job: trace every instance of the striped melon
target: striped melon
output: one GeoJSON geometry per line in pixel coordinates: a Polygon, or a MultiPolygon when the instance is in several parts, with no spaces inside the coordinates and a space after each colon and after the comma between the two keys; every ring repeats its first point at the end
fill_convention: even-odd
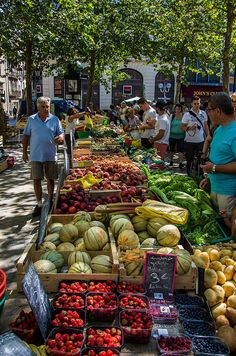
{"type": "Polygon", "coordinates": [[[156,245],[156,239],[154,238],[149,238],[145,239],[141,244],[141,247],[150,246],[156,245]]]}
{"type": "Polygon", "coordinates": [[[98,227],[91,227],[91,228],[87,230],[84,236],[84,243],[87,250],[95,251],[102,250],[108,241],[108,236],[107,234],[102,228],[98,227]]]}
{"type": "Polygon", "coordinates": [[[69,267],[73,264],[77,262],[83,262],[89,265],[90,265],[91,261],[91,258],[89,254],[85,252],[77,251],[75,251],[70,254],[68,258],[68,265],[69,267]]]}
{"type": "Polygon", "coordinates": [[[75,247],[72,243],[68,242],[64,242],[62,243],[59,245],[58,245],[56,249],[58,250],[56,251],[75,251],[75,247]]]}
{"type": "Polygon", "coordinates": [[[110,222],[110,227],[112,227],[113,223],[117,220],[121,218],[123,218],[129,221],[130,221],[130,219],[128,215],[123,214],[120,214],[116,215],[111,215],[110,222]]]}
{"type": "Polygon", "coordinates": [[[134,228],[131,222],[128,220],[124,218],[121,218],[117,220],[112,224],[111,230],[115,238],[117,238],[122,231],[126,230],[130,230],[134,231],[134,228]]]}
{"type": "Polygon", "coordinates": [[[191,256],[187,250],[183,249],[175,248],[173,251],[173,253],[177,255],[177,273],[178,275],[182,275],[188,272],[189,272],[190,269],[192,265],[192,260],[191,256]]]}
{"type": "Polygon", "coordinates": [[[46,242],[48,241],[44,242],[40,245],[40,250],[46,251],[50,250],[51,251],[56,250],[57,247],[54,243],[50,242],[46,242]]]}
{"type": "Polygon", "coordinates": [[[55,244],[57,246],[59,245],[61,241],[60,242],[59,233],[57,232],[53,233],[51,233],[47,235],[46,236],[44,240],[46,242],[51,242],[55,244]]]}
{"type": "Polygon", "coordinates": [[[105,226],[102,222],[98,221],[94,220],[96,221],[92,221],[88,224],[90,224],[90,227],[94,227],[95,226],[100,227],[106,231],[107,231],[105,226]]]}
{"type": "Polygon", "coordinates": [[[59,232],[63,225],[62,223],[56,222],[57,223],[53,223],[48,226],[48,231],[50,234],[55,233],[59,233],[59,232]]]}
{"type": "Polygon", "coordinates": [[[77,262],[73,264],[72,264],[69,269],[68,272],[69,273],[88,274],[92,274],[92,270],[90,266],[87,264],[83,262],[77,262]]]}
{"type": "Polygon", "coordinates": [[[75,225],[77,228],[78,232],[78,236],[79,238],[83,238],[85,233],[90,227],[90,223],[86,221],[78,221],[75,225]]]}
{"type": "Polygon", "coordinates": [[[84,251],[86,250],[84,242],[84,239],[82,238],[78,238],[80,239],[77,239],[74,243],[76,251],[84,251]]]}
{"type": "Polygon", "coordinates": [[[64,264],[65,263],[64,258],[62,254],[56,251],[47,251],[49,252],[45,252],[42,256],[41,254],[40,260],[48,260],[52,262],[53,262],[57,269],[60,269],[64,264]]]}
{"type": "Polygon", "coordinates": [[[139,238],[139,242],[141,243],[145,240],[152,237],[153,236],[149,235],[147,231],[143,231],[141,232],[140,232],[137,234],[139,238]]]}
{"type": "Polygon", "coordinates": [[[73,219],[73,223],[75,224],[79,221],[85,221],[89,222],[91,221],[91,217],[90,214],[84,211],[80,211],[76,213],[73,219]]]}
{"type": "Polygon", "coordinates": [[[159,229],[164,225],[168,224],[168,223],[165,219],[159,218],[152,218],[148,220],[147,228],[147,232],[153,237],[156,237],[156,235],[159,229]]]}
{"type": "Polygon", "coordinates": [[[169,247],[173,247],[177,245],[181,237],[179,229],[174,225],[170,224],[166,225],[165,225],[160,228],[157,233],[156,238],[159,245],[169,247]]]}
{"type": "Polygon", "coordinates": [[[159,249],[158,249],[157,253],[162,254],[170,254],[174,253],[173,250],[173,248],[169,247],[163,247],[159,249]]]}
{"type": "Polygon", "coordinates": [[[134,229],[135,232],[137,233],[142,231],[146,231],[148,220],[149,219],[146,219],[137,215],[133,217],[131,221],[133,225],[134,229]]]}
{"type": "Polygon", "coordinates": [[[118,237],[117,244],[120,246],[136,247],[139,245],[139,240],[138,236],[134,231],[130,230],[125,230],[121,232],[118,237]]]}
{"type": "Polygon", "coordinates": [[[137,260],[139,261],[133,261],[125,262],[124,265],[126,272],[128,276],[139,276],[143,274],[143,261],[137,260]]]}
{"type": "Polygon", "coordinates": [[[60,229],[59,236],[61,241],[64,242],[71,242],[73,243],[78,237],[78,230],[76,226],[72,224],[68,223],[70,224],[66,224],[60,229]]]}
{"type": "Polygon", "coordinates": [[[91,266],[93,273],[112,273],[112,264],[113,266],[112,258],[109,256],[103,255],[99,255],[92,258],[91,262],[91,266]]]}
{"type": "Polygon", "coordinates": [[[35,262],[34,265],[35,268],[38,273],[57,273],[57,269],[54,263],[48,260],[39,260],[35,262]]]}

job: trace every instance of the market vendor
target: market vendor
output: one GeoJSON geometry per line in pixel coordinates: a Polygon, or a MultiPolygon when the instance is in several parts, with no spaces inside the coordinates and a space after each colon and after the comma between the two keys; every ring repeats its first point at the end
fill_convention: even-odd
{"type": "Polygon", "coordinates": [[[226,225],[231,226],[231,220],[233,211],[236,206],[236,119],[234,113],[234,108],[231,99],[228,94],[222,92],[211,96],[208,102],[207,112],[213,125],[220,125],[215,131],[211,144],[209,159],[204,165],[200,165],[204,173],[209,174],[206,178],[200,182],[200,187],[204,189],[207,184],[209,179],[211,187],[211,197],[215,206],[222,212],[226,225]]]}
{"type": "Polygon", "coordinates": [[[124,129],[125,131],[130,133],[131,137],[135,140],[137,140],[141,138],[141,136],[139,132],[138,127],[142,124],[138,117],[135,113],[135,109],[134,108],[130,108],[127,113],[128,119],[128,123],[125,127],[124,129]]]}
{"type": "Polygon", "coordinates": [[[141,130],[141,142],[143,147],[148,149],[152,147],[152,143],[148,140],[155,135],[155,126],[157,119],[157,115],[156,110],[149,105],[148,101],[144,98],[140,98],[138,101],[138,106],[139,104],[140,109],[144,111],[142,118],[143,122],[139,127],[140,132],[141,130]]]}

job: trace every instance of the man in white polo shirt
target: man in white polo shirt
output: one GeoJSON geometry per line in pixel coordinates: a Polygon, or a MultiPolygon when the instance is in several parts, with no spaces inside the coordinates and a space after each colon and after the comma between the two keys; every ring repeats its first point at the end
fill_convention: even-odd
{"type": "Polygon", "coordinates": [[[191,165],[194,159],[194,155],[200,156],[203,146],[205,138],[209,133],[209,130],[207,122],[207,115],[205,111],[200,110],[200,98],[197,96],[193,96],[191,104],[191,110],[185,113],[182,119],[182,127],[185,132],[185,150],[187,165],[186,163],[187,174],[190,175],[191,171],[191,165]]]}

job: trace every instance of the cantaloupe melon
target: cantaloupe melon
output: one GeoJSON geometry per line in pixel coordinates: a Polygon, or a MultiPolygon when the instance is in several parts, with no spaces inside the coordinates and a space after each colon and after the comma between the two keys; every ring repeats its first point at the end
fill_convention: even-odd
{"type": "Polygon", "coordinates": [[[89,222],[91,221],[91,217],[90,214],[84,211],[80,211],[76,213],[73,219],[73,223],[75,224],[79,221],[85,221],[89,222]]]}
{"type": "Polygon", "coordinates": [[[110,222],[110,227],[112,227],[113,223],[117,220],[121,218],[125,219],[129,221],[130,221],[130,219],[128,215],[122,214],[119,214],[115,215],[111,215],[110,222]]]}
{"type": "Polygon", "coordinates": [[[56,251],[49,251],[44,253],[40,256],[40,260],[48,260],[52,262],[56,267],[58,271],[64,264],[65,263],[64,258],[62,254],[56,251]]]}
{"type": "Polygon", "coordinates": [[[91,261],[91,257],[90,256],[87,252],[81,251],[75,251],[70,254],[68,258],[68,265],[69,267],[73,264],[77,262],[83,262],[89,265],[90,265],[91,261]]]}
{"type": "Polygon", "coordinates": [[[152,237],[156,237],[156,235],[159,229],[163,226],[169,223],[164,219],[160,218],[152,218],[148,220],[147,227],[147,231],[152,237]]]}
{"type": "Polygon", "coordinates": [[[78,236],[79,238],[83,238],[86,231],[91,227],[89,222],[85,221],[78,221],[75,225],[77,228],[78,232],[78,236]]]}
{"type": "Polygon", "coordinates": [[[66,224],[60,229],[59,236],[61,241],[64,242],[69,242],[73,243],[78,237],[78,230],[75,225],[68,223],[70,224],[66,224]]]}
{"type": "Polygon", "coordinates": [[[105,230],[106,232],[107,230],[105,226],[102,222],[98,221],[94,220],[96,221],[92,221],[88,224],[90,224],[90,227],[99,227],[105,230]]]}
{"type": "Polygon", "coordinates": [[[59,233],[57,232],[53,233],[51,233],[45,236],[44,241],[47,242],[51,242],[55,245],[58,246],[61,242],[59,237],[59,233]]]}
{"type": "Polygon", "coordinates": [[[179,229],[174,225],[170,224],[160,227],[156,235],[157,243],[162,246],[173,247],[177,245],[181,237],[179,229]]]}
{"type": "Polygon", "coordinates": [[[152,237],[150,234],[149,235],[147,231],[143,231],[138,233],[137,234],[139,238],[139,242],[141,243],[145,240],[149,238],[153,238],[152,237]]]}
{"type": "Polygon", "coordinates": [[[112,258],[109,256],[103,255],[99,255],[92,258],[91,262],[91,266],[93,273],[111,273],[112,271],[112,263],[113,265],[112,258]]]}
{"type": "Polygon", "coordinates": [[[63,225],[62,223],[56,222],[57,223],[53,223],[48,226],[48,233],[50,234],[55,233],[59,233],[59,232],[63,225]]]}
{"type": "Polygon", "coordinates": [[[102,250],[108,241],[108,236],[107,234],[102,228],[98,227],[91,227],[91,228],[87,230],[84,236],[84,243],[87,250],[94,251],[102,250]]]}
{"type": "Polygon", "coordinates": [[[75,246],[72,243],[68,242],[65,242],[61,243],[61,244],[57,246],[57,251],[73,251],[75,250],[75,246]]]}
{"type": "Polygon", "coordinates": [[[38,273],[57,273],[57,269],[55,265],[55,264],[48,260],[39,260],[35,262],[34,265],[35,268],[38,273]]]}
{"type": "Polygon", "coordinates": [[[130,230],[123,230],[119,235],[117,240],[117,244],[120,246],[136,247],[139,245],[139,240],[138,236],[134,231],[130,230]]]}
{"type": "Polygon", "coordinates": [[[87,264],[83,262],[77,262],[73,264],[72,264],[69,269],[68,272],[69,273],[88,274],[92,274],[92,270],[90,266],[87,264]]]}
{"type": "Polygon", "coordinates": [[[131,219],[132,225],[133,223],[134,231],[137,233],[142,231],[146,231],[147,226],[148,222],[148,219],[146,219],[137,215],[136,215],[131,219]]]}
{"type": "Polygon", "coordinates": [[[56,250],[57,246],[53,243],[48,241],[43,242],[40,246],[40,250],[47,251],[51,251],[56,250]]]}
{"type": "Polygon", "coordinates": [[[121,218],[117,220],[112,224],[111,230],[115,238],[117,238],[120,233],[125,230],[130,230],[134,231],[134,228],[131,222],[128,220],[124,218],[121,218]]]}

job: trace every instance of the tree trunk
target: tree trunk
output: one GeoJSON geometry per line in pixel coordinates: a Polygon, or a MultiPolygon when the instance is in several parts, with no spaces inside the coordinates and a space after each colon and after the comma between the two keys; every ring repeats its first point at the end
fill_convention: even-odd
{"type": "Polygon", "coordinates": [[[95,75],[96,55],[96,52],[94,51],[91,52],[90,61],[89,76],[88,91],[87,93],[86,108],[92,100],[93,88],[94,79],[95,75]]]}
{"type": "Polygon", "coordinates": [[[180,103],[181,86],[182,82],[183,70],[183,60],[182,63],[179,64],[178,72],[176,82],[176,90],[174,102],[175,104],[180,103]]]}
{"type": "Polygon", "coordinates": [[[229,65],[230,59],[230,50],[232,39],[233,26],[235,17],[235,15],[233,11],[234,6],[232,1],[230,0],[228,1],[227,2],[227,27],[224,38],[223,59],[223,91],[228,93],[229,89],[229,83],[230,69],[229,65]]]}
{"type": "Polygon", "coordinates": [[[32,83],[31,85],[32,79],[32,42],[30,41],[29,40],[26,44],[26,56],[25,60],[26,70],[26,92],[27,112],[27,116],[31,115],[33,113],[32,100],[32,83]]]}

